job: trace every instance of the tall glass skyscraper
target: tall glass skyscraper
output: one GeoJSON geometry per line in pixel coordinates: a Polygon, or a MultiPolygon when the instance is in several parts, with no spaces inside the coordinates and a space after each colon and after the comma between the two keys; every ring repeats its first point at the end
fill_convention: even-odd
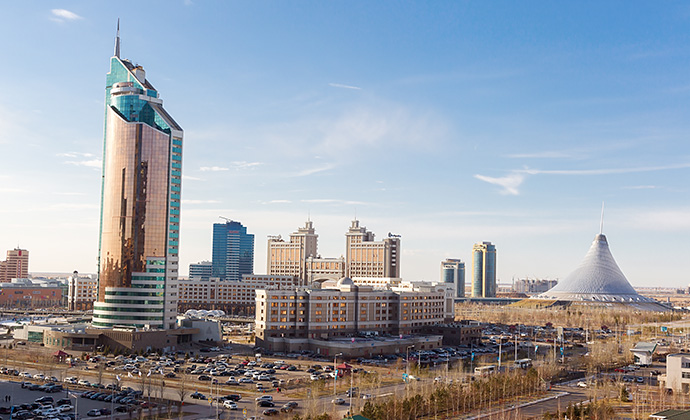
{"type": "Polygon", "coordinates": [[[454,297],[465,297],[465,263],[458,259],[450,259],[450,258],[441,262],[440,281],[446,283],[452,283],[454,286],[454,297]]]}
{"type": "Polygon", "coordinates": [[[106,79],[104,144],[98,271],[98,297],[94,305],[92,326],[103,328],[118,326],[163,329],[174,328],[177,314],[177,290],[181,177],[183,130],[165,110],[158,93],[147,79],[144,68],[120,57],[119,22],[115,50],[106,79]]]}
{"type": "Polygon", "coordinates": [[[233,280],[240,281],[243,274],[253,274],[254,240],[254,234],[247,234],[247,229],[240,222],[229,220],[225,223],[217,223],[213,225],[212,266],[212,277],[217,277],[223,280],[233,280]]]}
{"type": "Polygon", "coordinates": [[[490,242],[483,242],[473,246],[473,267],[472,290],[472,297],[496,297],[496,247],[490,242]]]}

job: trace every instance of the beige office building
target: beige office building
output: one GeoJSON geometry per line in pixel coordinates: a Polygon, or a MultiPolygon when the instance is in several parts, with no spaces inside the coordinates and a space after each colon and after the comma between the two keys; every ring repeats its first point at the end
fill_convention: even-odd
{"type": "Polygon", "coordinates": [[[7,251],[6,261],[0,261],[0,283],[9,283],[12,279],[17,278],[25,279],[29,277],[28,269],[29,251],[17,248],[7,251]]]}
{"type": "Polygon", "coordinates": [[[353,220],[351,226],[346,234],[346,271],[345,275],[351,278],[362,277],[377,277],[396,278],[400,277],[400,257],[399,253],[400,249],[400,237],[389,234],[389,237],[381,241],[374,241],[374,234],[366,229],[366,227],[360,225],[359,220],[353,220]]]}
{"type": "Polygon", "coordinates": [[[89,310],[93,309],[93,304],[97,297],[98,289],[98,282],[96,277],[91,275],[81,276],[76,271],[68,279],[68,310],[89,310]]]}
{"type": "Polygon", "coordinates": [[[295,232],[291,234],[289,242],[285,242],[280,236],[274,237],[269,237],[268,241],[267,264],[267,270],[269,275],[275,275],[294,276],[299,278],[303,283],[307,283],[307,270],[306,261],[308,257],[316,257],[318,237],[311,221],[307,221],[304,227],[300,228],[295,232]]]}
{"type": "Polygon", "coordinates": [[[308,257],[306,262],[307,274],[307,284],[310,284],[315,281],[333,280],[337,280],[345,276],[345,260],[343,257],[335,258],[308,257]]]}
{"type": "Polygon", "coordinates": [[[330,286],[326,285],[321,289],[299,288],[292,290],[256,290],[256,345],[274,351],[285,351],[316,350],[322,340],[350,339],[352,344],[345,347],[355,347],[355,338],[370,335],[400,337],[406,335],[423,333],[429,326],[453,320],[452,298],[444,286],[421,288],[412,286],[387,290],[375,290],[372,286],[357,285],[349,278],[344,278],[330,286]]]}

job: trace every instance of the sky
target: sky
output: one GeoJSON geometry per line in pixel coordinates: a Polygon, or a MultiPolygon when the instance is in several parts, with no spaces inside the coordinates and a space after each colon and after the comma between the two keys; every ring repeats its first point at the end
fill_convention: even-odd
{"type": "Polygon", "coordinates": [[[496,245],[498,282],[509,283],[515,278],[563,278],[578,266],[600,228],[601,206],[605,202],[604,231],[619,266],[634,286],[682,287],[690,283],[690,9],[687,2],[597,1],[566,2],[450,1],[168,1],[65,1],[1,2],[0,11],[0,253],[18,246],[30,250],[30,272],[95,272],[97,262],[105,82],[114,45],[116,22],[120,18],[121,56],[143,66],[169,112],[185,130],[180,245],[181,274],[186,275],[189,263],[210,260],[212,225],[225,217],[242,222],[255,237],[255,273],[266,273],[266,236],[287,236],[311,218],[319,236],[319,253],[326,258],[344,255],[345,233],[355,217],[381,240],[390,232],[401,235],[401,272],[405,280],[438,280],[440,261],[448,257],[470,261],[473,243],[489,240],[496,245]]]}

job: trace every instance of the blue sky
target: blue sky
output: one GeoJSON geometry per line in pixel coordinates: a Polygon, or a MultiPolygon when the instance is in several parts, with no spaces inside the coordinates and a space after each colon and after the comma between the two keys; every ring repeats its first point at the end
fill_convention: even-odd
{"type": "Polygon", "coordinates": [[[185,130],[180,257],[184,275],[189,263],[211,258],[211,227],[222,215],[243,222],[255,236],[255,272],[265,273],[266,235],[288,235],[312,215],[323,257],[344,254],[344,234],[354,216],[381,238],[391,232],[402,235],[402,272],[405,279],[438,279],[439,261],[447,257],[469,260],[473,243],[492,240],[498,248],[498,273],[501,283],[519,277],[563,278],[579,264],[598,230],[601,202],[606,202],[605,228],[615,258],[633,285],[685,286],[690,282],[690,142],[690,5],[682,2],[521,2],[293,1],[289,2],[205,1],[85,1],[5,2],[0,7],[0,198],[0,250],[21,246],[31,251],[30,271],[96,271],[105,76],[113,50],[116,19],[121,18],[122,56],[143,65],[170,113],[185,130]]]}

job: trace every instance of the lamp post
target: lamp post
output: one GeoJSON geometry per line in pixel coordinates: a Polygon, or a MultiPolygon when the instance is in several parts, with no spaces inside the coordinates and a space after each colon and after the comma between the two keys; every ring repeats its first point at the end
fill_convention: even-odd
{"type": "Polygon", "coordinates": [[[336,361],[338,356],[342,356],[344,354],[342,353],[338,353],[334,355],[334,396],[335,398],[336,392],[336,382],[338,374],[337,373],[336,361]]]}
{"type": "Polygon", "coordinates": [[[73,394],[68,391],[68,395],[71,397],[75,398],[75,420],[79,420],[78,403],[79,398],[78,397],[77,395],[73,394]]]}
{"type": "Polygon", "coordinates": [[[415,347],[415,345],[410,345],[406,347],[406,384],[409,380],[409,350],[410,348],[414,349],[415,347]]]}

